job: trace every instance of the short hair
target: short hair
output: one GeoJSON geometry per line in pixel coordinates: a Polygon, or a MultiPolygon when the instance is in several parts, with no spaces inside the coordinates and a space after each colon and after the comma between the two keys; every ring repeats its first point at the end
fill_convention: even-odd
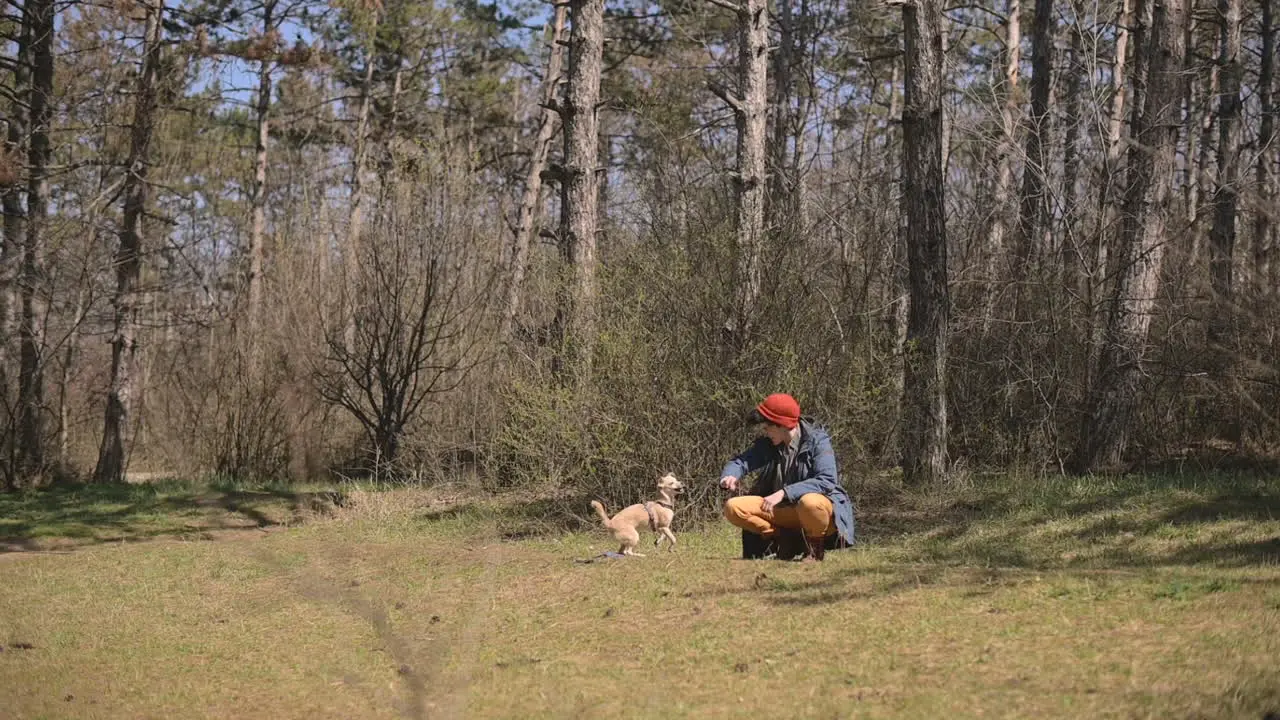
{"type": "Polygon", "coordinates": [[[747,414],[747,424],[751,425],[764,424],[780,427],[782,426],[766,417],[756,408],[754,408],[747,414]]]}

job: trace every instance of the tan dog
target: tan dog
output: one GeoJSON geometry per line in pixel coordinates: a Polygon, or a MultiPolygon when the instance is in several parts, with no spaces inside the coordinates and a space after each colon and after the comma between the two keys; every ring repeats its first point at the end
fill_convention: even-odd
{"type": "Polygon", "coordinates": [[[621,545],[619,552],[624,555],[644,556],[634,551],[639,542],[639,528],[647,526],[656,533],[655,547],[659,547],[664,538],[670,541],[668,551],[674,551],[676,544],[676,539],[670,528],[674,515],[674,495],[683,490],[683,485],[670,472],[658,480],[657,484],[660,500],[634,504],[623,509],[611,518],[607,514],[603,505],[597,501],[590,502],[604,525],[621,545]]]}

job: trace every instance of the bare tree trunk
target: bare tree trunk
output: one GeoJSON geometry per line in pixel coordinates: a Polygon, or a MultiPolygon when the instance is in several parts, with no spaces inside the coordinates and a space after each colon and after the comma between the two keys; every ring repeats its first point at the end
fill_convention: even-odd
{"type": "Polygon", "coordinates": [[[270,0],[263,5],[264,54],[259,63],[258,78],[258,90],[255,107],[257,132],[251,202],[251,224],[249,254],[249,266],[247,282],[249,342],[251,347],[257,347],[262,311],[262,294],[266,223],[265,212],[267,188],[268,152],[270,120],[269,114],[272,91],[272,69],[275,31],[274,20],[275,0],[270,0]]]}
{"type": "Polygon", "coordinates": [[[944,479],[947,469],[947,423],[946,378],[949,306],[942,164],[942,105],[941,10],[939,0],[917,0],[903,5],[905,52],[905,93],[903,117],[904,157],[903,211],[907,219],[907,246],[910,298],[904,378],[903,417],[903,470],[907,481],[918,485],[944,479]]]}
{"type": "Polygon", "coordinates": [[[1133,18],[1133,0],[1122,0],[1115,23],[1116,37],[1110,77],[1111,93],[1108,117],[1107,151],[1109,161],[1113,155],[1118,159],[1121,152],[1119,148],[1123,131],[1126,91],[1126,73],[1128,49],[1133,18]]]}
{"type": "Polygon", "coordinates": [[[792,22],[795,28],[795,63],[799,70],[793,69],[793,94],[796,99],[791,121],[792,127],[793,147],[790,165],[793,173],[793,191],[794,221],[797,227],[804,228],[807,236],[810,226],[810,205],[806,191],[806,146],[808,122],[815,103],[815,87],[816,83],[812,47],[812,37],[814,22],[809,5],[809,0],[800,0],[800,12],[798,18],[793,17],[792,22]]]}
{"type": "Polygon", "coordinates": [[[521,296],[528,260],[528,253],[536,228],[543,181],[542,175],[546,169],[552,141],[556,131],[559,117],[557,111],[560,107],[557,101],[558,89],[562,81],[563,39],[567,8],[563,3],[556,6],[548,47],[548,57],[542,85],[541,101],[542,111],[539,115],[539,122],[531,150],[531,158],[519,211],[509,271],[506,302],[502,317],[501,338],[508,339],[521,305],[521,296]]]}
{"type": "MultiPolygon", "coordinates": [[[[909,312],[911,303],[907,240],[907,213],[899,211],[889,258],[890,266],[889,288],[892,310],[890,321],[893,334],[894,372],[888,395],[897,406],[892,410],[897,417],[904,417],[903,408],[905,384],[909,312]]],[[[904,59],[895,56],[891,70],[889,115],[885,130],[886,138],[885,149],[889,155],[898,152],[898,143],[903,126],[903,95],[897,88],[904,87],[903,70],[904,59]]],[[[891,186],[901,193],[905,192],[901,163],[890,163],[889,168],[891,186]]],[[[886,446],[899,449],[903,446],[902,423],[895,423],[892,436],[886,440],[886,446]]],[[[906,202],[904,195],[896,198],[900,210],[906,202]]],[[[943,118],[945,152],[945,108],[940,108],[943,118]]],[[[845,265],[853,264],[851,259],[845,259],[845,265]]]]}
{"type": "Polygon", "coordinates": [[[1238,201],[1240,146],[1241,87],[1243,72],[1241,61],[1241,0],[1218,0],[1220,35],[1218,115],[1219,137],[1217,153],[1217,180],[1213,198],[1213,221],[1210,233],[1210,283],[1215,309],[1208,330],[1211,345],[1229,340],[1229,327],[1234,311],[1234,275],[1233,271],[1238,201]]]}
{"type": "Polygon", "coordinates": [[[1004,76],[997,95],[1001,101],[1001,129],[996,152],[996,180],[992,199],[991,216],[987,236],[988,317],[997,292],[997,284],[1000,280],[999,268],[1007,261],[1007,239],[1009,222],[1014,211],[1012,202],[1014,178],[1013,164],[1016,147],[1020,108],[1018,96],[1021,57],[1020,0],[1008,0],[1002,54],[1004,76]]]}
{"type": "Polygon", "coordinates": [[[156,0],[156,5],[146,5],[145,34],[141,72],[138,76],[133,125],[131,129],[129,163],[123,191],[123,211],[119,245],[115,263],[117,280],[110,380],[107,395],[103,435],[93,481],[101,483],[117,483],[125,480],[126,458],[125,437],[133,420],[134,402],[139,389],[136,385],[135,370],[136,338],[140,300],[139,289],[144,220],[148,195],[147,179],[157,102],[157,76],[161,55],[163,0],[156,0]]]}
{"type": "Polygon", "coordinates": [[[766,0],[744,0],[737,9],[739,96],[730,103],[734,108],[737,128],[736,225],[736,255],[737,263],[735,307],[731,327],[736,347],[742,349],[752,329],[762,287],[762,256],[765,218],[768,37],[768,17],[766,0]]]}
{"type": "Polygon", "coordinates": [[[1198,122],[1195,114],[1200,106],[1199,96],[1199,82],[1195,52],[1194,30],[1196,26],[1194,7],[1186,28],[1186,52],[1184,66],[1184,72],[1186,80],[1185,97],[1185,121],[1186,144],[1180,184],[1188,223],[1194,223],[1195,219],[1194,207],[1197,202],[1195,184],[1197,180],[1194,159],[1196,155],[1198,122]]]}
{"type": "Polygon", "coordinates": [[[566,226],[562,233],[569,254],[571,279],[566,320],[569,366],[579,381],[589,378],[596,329],[597,285],[598,176],[598,109],[600,94],[604,25],[603,20],[604,0],[570,0],[569,84],[564,115],[565,144],[566,226]]]}
{"type": "MultiPolygon", "coordinates": [[[[1135,138],[1141,135],[1145,106],[1145,96],[1149,78],[1150,53],[1145,50],[1149,47],[1148,39],[1153,27],[1154,0],[1131,0],[1133,4],[1131,43],[1134,48],[1131,78],[1131,93],[1129,102],[1130,122],[1130,136],[1135,138]]],[[[1131,164],[1127,170],[1132,170],[1131,164]]]]}
{"type": "Polygon", "coordinates": [[[902,76],[902,60],[899,56],[892,59],[890,86],[890,90],[888,123],[893,124],[901,124],[902,100],[902,95],[896,91],[903,81],[902,76]]]}
{"type": "Polygon", "coordinates": [[[1090,238],[1090,244],[1085,255],[1084,289],[1083,294],[1087,311],[1087,326],[1088,348],[1083,385],[1090,388],[1094,381],[1093,372],[1097,366],[1105,321],[1101,316],[1101,296],[1104,291],[1110,263],[1110,237],[1115,230],[1119,203],[1114,200],[1123,186],[1124,174],[1121,161],[1124,155],[1124,120],[1126,109],[1127,56],[1131,38],[1131,28],[1138,14],[1134,12],[1134,0],[1122,0],[1115,23],[1116,38],[1111,71],[1110,103],[1106,142],[1106,153],[1099,183],[1097,226],[1090,238]]]}
{"type": "MultiPolygon", "coordinates": [[[[1194,181],[1191,186],[1191,194],[1188,203],[1188,221],[1193,225],[1191,234],[1193,239],[1191,256],[1197,260],[1201,257],[1201,234],[1200,230],[1204,207],[1203,198],[1212,196],[1214,190],[1212,177],[1209,171],[1209,164],[1213,154],[1213,131],[1217,117],[1214,111],[1214,98],[1220,94],[1220,68],[1216,62],[1209,65],[1206,81],[1207,86],[1200,99],[1199,137],[1195,151],[1188,149],[1188,158],[1195,157],[1194,181]]],[[[1221,50],[1215,33],[1213,55],[1219,54],[1221,50]]]]}
{"type": "Polygon", "coordinates": [[[374,66],[378,57],[376,50],[380,10],[375,8],[365,62],[365,75],[360,82],[360,103],[356,111],[356,137],[353,146],[351,164],[351,217],[347,224],[347,245],[343,250],[342,276],[343,280],[343,316],[348,319],[343,335],[349,349],[356,342],[355,314],[349,314],[347,305],[356,286],[356,275],[360,253],[360,233],[364,232],[365,218],[365,166],[369,152],[369,113],[374,91],[374,66]]]}
{"type": "Polygon", "coordinates": [[[390,207],[390,218],[396,223],[400,205],[398,200],[399,184],[399,175],[401,159],[399,152],[400,103],[403,93],[403,80],[405,59],[397,54],[395,58],[395,68],[392,75],[392,87],[383,140],[386,145],[383,155],[384,159],[380,175],[380,202],[390,207]]]}
{"type": "MultiPolygon", "coordinates": [[[[66,339],[62,363],[58,380],[58,423],[57,428],[58,462],[61,467],[66,468],[70,466],[70,417],[68,392],[72,369],[79,353],[81,342],[81,329],[87,313],[88,278],[81,283],[77,292],[72,327],[66,339]]],[[[90,215],[91,222],[97,224],[97,213],[95,208],[90,215]]],[[[94,238],[93,242],[96,246],[97,227],[90,232],[94,238]]]]}
{"type": "Polygon", "coordinates": [[[1277,248],[1276,228],[1270,213],[1276,206],[1276,196],[1271,169],[1276,153],[1274,123],[1276,112],[1273,93],[1276,50],[1272,0],[1261,0],[1261,30],[1262,50],[1258,90],[1261,118],[1258,135],[1258,155],[1255,167],[1255,175],[1260,207],[1254,214],[1253,230],[1255,277],[1260,301],[1268,300],[1277,294],[1276,258],[1277,248]]]}
{"type": "Polygon", "coordinates": [[[1032,63],[1030,125],[1026,140],[1026,163],[1023,171],[1016,239],[1015,280],[1025,277],[1029,265],[1035,262],[1037,251],[1048,253],[1052,251],[1048,237],[1051,206],[1047,188],[1050,169],[1050,159],[1047,151],[1048,139],[1052,131],[1052,117],[1050,110],[1055,34],[1053,0],[1035,0],[1035,13],[1032,29],[1032,63]]]}
{"type": "Polygon", "coordinates": [[[55,5],[52,0],[31,0],[27,6],[31,28],[32,82],[30,98],[30,137],[28,151],[27,226],[20,273],[21,315],[19,329],[20,355],[19,398],[19,442],[23,471],[32,475],[40,473],[46,466],[46,448],[44,368],[46,301],[43,296],[45,281],[44,259],[49,196],[50,137],[54,83],[54,59],[53,52],[55,5]]]}
{"type": "Polygon", "coordinates": [[[1181,68],[1185,42],[1186,0],[1153,0],[1149,39],[1137,45],[1139,55],[1147,55],[1149,74],[1138,95],[1144,99],[1137,141],[1129,153],[1130,183],[1125,200],[1126,217],[1117,284],[1112,300],[1095,382],[1089,389],[1078,443],[1067,466],[1074,472],[1086,473],[1101,465],[1117,465],[1124,449],[1142,377],[1148,333],[1157,294],[1165,245],[1165,217],[1171,189],[1179,131],[1179,99],[1182,89],[1181,68]]]}
{"type": "Polygon", "coordinates": [[[597,237],[597,254],[603,253],[608,246],[610,226],[609,222],[610,194],[610,181],[609,174],[613,161],[613,140],[608,127],[608,115],[603,112],[603,107],[599,113],[598,152],[598,186],[597,209],[598,222],[597,237]]]}
{"type": "Polygon", "coordinates": [[[951,89],[947,72],[947,61],[950,50],[950,29],[948,17],[943,13],[940,18],[941,28],[941,53],[940,63],[942,67],[942,152],[943,174],[944,181],[949,172],[950,165],[949,161],[952,147],[953,125],[952,113],[947,110],[947,96],[951,89]]]}
{"type": "Polygon", "coordinates": [[[1077,190],[1080,166],[1079,140],[1081,124],[1080,114],[1081,100],[1081,73],[1080,60],[1083,40],[1082,33],[1073,25],[1070,31],[1071,39],[1064,77],[1063,102],[1064,133],[1063,138],[1063,192],[1061,263],[1068,287],[1079,287],[1079,280],[1086,276],[1082,272],[1078,278],[1073,276],[1076,265],[1073,261],[1076,252],[1086,252],[1078,243],[1077,231],[1080,227],[1078,215],[1079,209],[1077,190]]]}
{"type": "Polygon", "coordinates": [[[1239,201],[1241,92],[1243,68],[1240,56],[1242,27],[1241,0],[1219,0],[1217,7],[1219,28],[1219,92],[1217,106],[1219,136],[1217,152],[1217,174],[1212,201],[1213,217],[1209,235],[1209,278],[1213,306],[1208,318],[1207,338],[1215,359],[1215,369],[1229,398],[1221,426],[1223,438],[1239,446],[1242,440],[1243,418],[1240,395],[1243,391],[1235,377],[1236,321],[1234,270],[1237,214],[1239,201]]]}
{"type": "Polygon", "coordinates": [[[766,197],[768,224],[775,229],[790,228],[803,232],[802,227],[796,223],[796,214],[799,206],[798,165],[793,161],[790,149],[796,118],[793,108],[793,100],[795,96],[794,73],[799,46],[793,10],[794,0],[778,0],[777,7],[779,34],[779,44],[774,56],[774,92],[773,137],[770,149],[768,193],[766,197]]]}
{"type": "MultiPolygon", "coordinates": [[[[1200,154],[1201,138],[1207,139],[1209,129],[1201,129],[1206,122],[1212,123],[1211,102],[1202,99],[1202,85],[1209,85],[1210,74],[1197,56],[1196,31],[1198,24],[1193,6],[1186,30],[1186,56],[1184,67],[1186,82],[1186,147],[1182,191],[1187,221],[1190,226],[1196,222],[1199,203],[1199,185],[1202,181],[1203,160],[1207,154],[1200,154]]],[[[1205,90],[1204,94],[1211,95],[1216,92],[1217,71],[1215,66],[1212,70],[1213,88],[1205,90]]],[[[1195,258],[1196,254],[1193,250],[1188,257],[1195,258]]]]}
{"type": "Polygon", "coordinates": [[[18,327],[17,318],[18,295],[16,291],[25,234],[25,214],[22,195],[25,177],[26,136],[30,93],[30,22],[24,7],[21,18],[14,63],[11,110],[8,118],[3,160],[6,177],[0,201],[4,211],[3,244],[0,248],[0,391],[6,416],[0,419],[3,423],[3,435],[0,439],[0,452],[3,456],[0,466],[7,488],[11,489],[17,486],[18,457],[19,447],[13,432],[15,419],[12,415],[11,373],[18,327]]]}

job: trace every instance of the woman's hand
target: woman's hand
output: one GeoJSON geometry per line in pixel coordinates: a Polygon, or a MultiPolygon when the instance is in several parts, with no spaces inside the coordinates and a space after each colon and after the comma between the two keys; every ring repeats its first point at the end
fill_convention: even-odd
{"type": "Polygon", "coordinates": [[[730,491],[736,491],[738,487],[738,478],[731,476],[725,476],[720,479],[719,484],[721,488],[730,491]]]}
{"type": "Polygon", "coordinates": [[[776,505],[784,500],[785,494],[782,489],[762,499],[762,508],[765,513],[771,513],[776,505]]]}

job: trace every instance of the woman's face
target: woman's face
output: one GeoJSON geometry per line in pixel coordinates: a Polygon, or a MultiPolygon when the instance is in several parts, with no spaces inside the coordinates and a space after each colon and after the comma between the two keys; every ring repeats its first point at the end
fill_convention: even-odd
{"type": "Polygon", "coordinates": [[[761,436],[767,437],[774,446],[789,444],[791,436],[790,430],[774,423],[765,422],[758,425],[757,433],[761,436]]]}

